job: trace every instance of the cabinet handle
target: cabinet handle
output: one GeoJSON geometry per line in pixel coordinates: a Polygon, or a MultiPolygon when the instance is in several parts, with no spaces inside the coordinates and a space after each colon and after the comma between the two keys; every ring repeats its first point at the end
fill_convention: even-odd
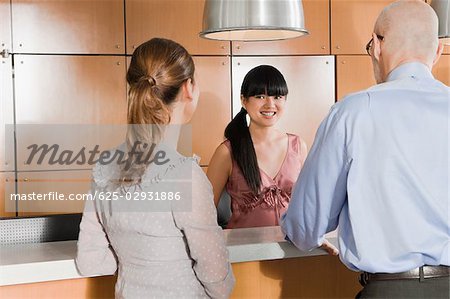
{"type": "Polygon", "coordinates": [[[0,53],[3,59],[4,58],[8,58],[10,54],[9,50],[7,49],[3,49],[0,53]]]}

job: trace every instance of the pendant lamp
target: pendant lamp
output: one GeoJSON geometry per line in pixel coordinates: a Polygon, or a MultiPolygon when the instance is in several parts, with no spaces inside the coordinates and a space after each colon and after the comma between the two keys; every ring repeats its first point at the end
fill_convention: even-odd
{"type": "Polygon", "coordinates": [[[280,40],[294,38],[309,34],[305,28],[303,8],[301,0],[205,0],[203,19],[203,30],[199,35],[204,38],[218,40],[247,41],[259,41],[280,40]]]}
{"type": "Polygon", "coordinates": [[[446,45],[450,45],[450,0],[434,0],[431,2],[431,6],[435,11],[438,17],[439,21],[439,38],[441,39],[442,43],[446,45]]]}

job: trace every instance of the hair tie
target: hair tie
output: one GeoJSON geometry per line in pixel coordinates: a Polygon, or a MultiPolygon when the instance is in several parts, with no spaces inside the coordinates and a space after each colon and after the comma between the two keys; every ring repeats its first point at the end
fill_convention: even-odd
{"type": "Polygon", "coordinates": [[[152,87],[156,85],[156,81],[152,76],[148,76],[145,78],[149,83],[151,87],[152,87]]]}

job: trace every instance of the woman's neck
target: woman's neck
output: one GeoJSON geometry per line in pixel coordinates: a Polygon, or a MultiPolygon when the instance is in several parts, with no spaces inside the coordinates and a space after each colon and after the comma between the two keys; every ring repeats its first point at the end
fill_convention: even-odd
{"type": "Polygon", "coordinates": [[[275,126],[267,127],[261,127],[254,125],[250,124],[249,128],[250,134],[254,143],[269,142],[276,138],[279,134],[280,132],[273,127],[275,126]]]}
{"type": "Polygon", "coordinates": [[[178,142],[180,133],[181,125],[177,124],[167,124],[169,125],[165,125],[164,136],[161,142],[165,145],[169,146],[175,149],[177,149],[178,142]]]}

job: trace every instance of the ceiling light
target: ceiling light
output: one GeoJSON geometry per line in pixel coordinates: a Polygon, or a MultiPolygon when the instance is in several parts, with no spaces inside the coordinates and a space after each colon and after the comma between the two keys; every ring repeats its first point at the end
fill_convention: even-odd
{"type": "Polygon", "coordinates": [[[262,41],[290,39],[309,34],[305,28],[303,8],[301,0],[206,0],[204,8],[203,21],[203,30],[199,35],[204,38],[218,40],[247,41],[262,41]]]}

